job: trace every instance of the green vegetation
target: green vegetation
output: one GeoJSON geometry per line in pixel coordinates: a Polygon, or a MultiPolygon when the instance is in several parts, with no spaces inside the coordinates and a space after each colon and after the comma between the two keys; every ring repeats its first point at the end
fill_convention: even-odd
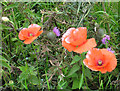
{"type": "Polygon", "coordinates": [[[38,89],[44,90],[45,89],[88,89],[95,90],[106,89],[104,90],[113,89],[120,89],[120,32],[118,28],[119,27],[118,10],[118,2],[1,2],[2,10],[2,17],[8,17],[10,21],[6,22],[4,20],[0,25],[2,27],[1,32],[1,38],[2,46],[0,49],[0,53],[3,55],[0,55],[0,65],[2,68],[0,72],[2,85],[0,88],[4,90],[7,89],[15,90],[22,89],[30,90],[31,89],[37,90],[38,89]],[[95,38],[97,43],[97,48],[106,48],[111,47],[115,52],[117,60],[117,66],[112,72],[108,72],[104,74],[100,72],[91,70],[85,66],[84,67],[83,61],[85,57],[86,52],[81,55],[77,53],[73,52],[69,52],[62,46],[61,39],[62,35],[71,27],[76,27],[74,28],[83,27],[87,27],[87,32],[88,38],[95,38]],[[40,25],[44,32],[35,40],[30,44],[24,44],[18,37],[19,32],[23,28],[27,28],[31,24],[36,24],[40,25]],[[102,39],[105,33],[111,37],[107,45],[102,44],[102,39]],[[61,34],[59,37],[55,35],[47,35],[53,31],[54,26],[58,28],[61,34]]]}

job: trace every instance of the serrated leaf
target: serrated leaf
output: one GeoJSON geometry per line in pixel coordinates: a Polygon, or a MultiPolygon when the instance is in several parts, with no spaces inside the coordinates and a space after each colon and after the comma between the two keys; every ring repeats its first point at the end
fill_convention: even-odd
{"type": "Polygon", "coordinates": [[[89,69],[87,68],[84,69],[85,73],[85,76],[92,80],[93,78],[91,73],[89,69]]]}
{"type": "Polygon", "coordinates": [[[25,71],[29,68],[27,66],[22,66],[18,67],[23,73],[25,71]]]}
{"type": "Polygon", "coordinates": [[[72,89],[77,89],[79,86],[79,79],[75,79],[77,78],[73,79],[73,82],[72,89]]]}
{"type": "Polygon", "coordinates": [[[75,55],[70,65],[71,65],[78,62],[81,58],[77,55],[75,55]]]}
{"type": "Polygon", "coordinates": [[[74,78],[72,77],[78,78],[78,74],[76,73],[75,73],[71,75],[67,78],[72,78],[70,77],[74,78]]]}
{"type": "Polygon", "coordinates": [[[28,78],[28,72],[26,71],[27,72],[22,72],[19,77],[18,82],[22,82],[20,81],[24,80],[28,78]]]}
{"type": "Polygon", "coordinates": [[[29,81],[33,84],[36,85],[40,84],[40,80],[34,75],[30,75],[29,77],[29,81]]]}
{"type": "Polygon", "coordinates": [[[77,64],[73,65],[73,66],[69,72],[67,76],[70,76],[81,68],[80,67],[78,64],[77,64]]]}

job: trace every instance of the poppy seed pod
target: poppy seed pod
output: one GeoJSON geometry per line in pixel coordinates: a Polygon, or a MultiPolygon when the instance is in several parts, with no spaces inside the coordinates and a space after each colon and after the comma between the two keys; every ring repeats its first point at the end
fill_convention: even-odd
{"type": "Polygon", "coordinates": [[[48,32],[47,35],[48,39],[53,40],[54,40],[56,36],[55,36],[54,32],[48,32]]]}
{"type": "Polygon", "coordinates": [[[99,28],[97,32],[97,35],[101,37],[105,34],[105,29],[103,28],[99,28]]]}

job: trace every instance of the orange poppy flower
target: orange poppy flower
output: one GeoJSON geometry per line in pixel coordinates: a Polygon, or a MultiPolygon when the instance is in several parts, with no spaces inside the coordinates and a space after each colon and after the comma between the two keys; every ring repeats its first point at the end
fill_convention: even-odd
{"type": "Polygon", "coordinates": [[[90,69],[94,71],[101,71],[101,73],[106,73],[107,71],[110,72],[115,69],[115,68],[117,65],[117,60],[114,54],[106,49],[100,49],[94,48],[90,50],[89,50],[86,56],[86,59],[83,60],[84,65],[85,65],[90,69]]]}
{"type": "Polygon", "coordinates": [[[28,28],[24,28],[20,31],[18,36],[20,40],[26,40],[24,42],[25,44],[29,44],[33,42],[42,32],[43,34],[43,30],[39,31],[41,28],[39,25],[35,24],[31,24],[28,28]]]}
{"type": "Polygon", "coordinates": [[[94,47],[96,47],[97,43],[96,45],[96,42],[94,38],[88,39],[87,38],[87,28],[85,27],[80,27],[76,29],[75,28],[71,28],[66,31],[66,32],[62,37],[62,46],[68,50],[69,52],[73,51],[79,53],[85,52],[89,50],[94,47]]]}

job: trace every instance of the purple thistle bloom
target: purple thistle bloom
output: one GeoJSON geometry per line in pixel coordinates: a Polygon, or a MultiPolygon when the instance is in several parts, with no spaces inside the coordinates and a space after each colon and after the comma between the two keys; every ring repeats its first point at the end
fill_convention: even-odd
{"type": "Polygon", "coordinates": [[[57,30],[57,27],[54,27],[53,32],[57,35],[55,36],[60,36],[60,32],[58,28],[57,30]]]}
{"type": "Polygon", "coordinates": [[[102,43],[105,44],[106,44],[107,41],[107,43],[109,42],[106,40],[110,40],[110,36],[108,35],[104,35],[106,36],[102,39],[102,43]]]}
{"type": "Polygon", "coordinates": [[[115,51],[111,50],[111,46],[110,48],[107,48],[107,50],[113,53],[115,53],[115,51]]]}

